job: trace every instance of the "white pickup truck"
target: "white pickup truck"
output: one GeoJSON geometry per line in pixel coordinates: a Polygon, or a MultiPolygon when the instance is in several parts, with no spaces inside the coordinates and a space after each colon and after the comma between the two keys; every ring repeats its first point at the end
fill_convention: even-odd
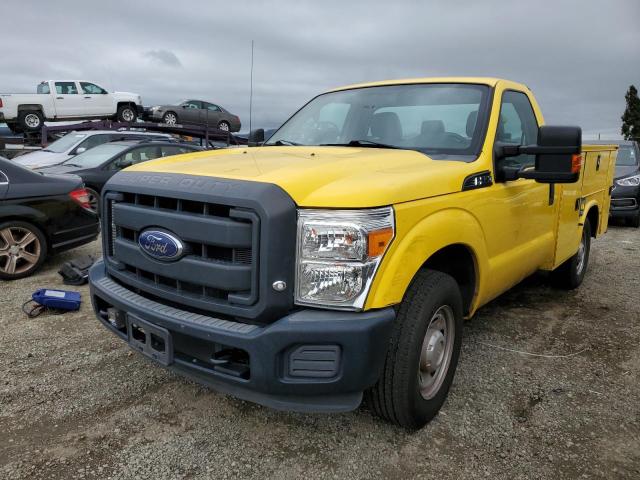
{"type": "Polygon", "coordinates": [[[12,131],[35,131],[40,129],[45,121],[63,121],[85,119],[95,119],[114,118],[119,121],[134,122],[143,111],[141,97],[137,94],[125,92],[109,92],[100,86],[92,82],[77,80],[51,80],[41,82],[37,87],[37,94],[0,94],[0,123],[5,122],[12,131]]]}

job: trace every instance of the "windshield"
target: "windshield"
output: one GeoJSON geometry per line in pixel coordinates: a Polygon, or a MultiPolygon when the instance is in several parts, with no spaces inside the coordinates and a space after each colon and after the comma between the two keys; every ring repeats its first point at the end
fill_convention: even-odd
{"type": "Polygon", "coordinates": [[[271,137],[266,145],[338,145],[409,149],[428,154],[434,158],[450,158],[456,156],[472,160],[480,152],[488,108],[489,87],[475,84],[408,84],[352,89],[324,94],[315,98],[293,116],[271,137]]]}
{"type": "Polygon", "coordinates": [[[67,151],[74,147],[78,143],[88,135],[82,134],[70,133],[59,139],[47,146],[44,150],[45,151],[56,153],[62,153],[67,151]]]}
{"type": "Polygon", "coordinates": [[[634,166],[638,164],[638,159],[636,155],[635,149],[630,145],[620,145],[617,156],[616,163],[617,166],[634,166]]]}
{"type": "Polygon", "coordinates": [[[95,147],[64,162],[64,165],[71,166],[75,166],[85,168],[94,168],[101,165],[119,153],[129,148],[131,145],[113,144],[104,144],[99,146],[95,147]]]}

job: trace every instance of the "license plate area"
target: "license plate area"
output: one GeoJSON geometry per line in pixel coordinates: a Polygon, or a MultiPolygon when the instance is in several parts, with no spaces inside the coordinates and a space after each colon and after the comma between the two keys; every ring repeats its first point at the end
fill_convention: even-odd
{"type": "Polygon", "coordinates": [[[135,350],[156,361],[165,366],[167,366],[173,363],[173,347],[171,335],[168,330],[152,324],[133,315],[127,315],[127,330],[129,345],[135,350]]]}

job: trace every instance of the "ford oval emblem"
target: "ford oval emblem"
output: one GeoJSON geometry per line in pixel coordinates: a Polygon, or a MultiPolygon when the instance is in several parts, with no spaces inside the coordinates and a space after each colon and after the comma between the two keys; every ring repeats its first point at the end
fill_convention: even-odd
{"type": "Polygon", "coordinates": [[[169,233],[157,230],[145,230],[139,235],[138,244],[143,251],[150,256],[156,259],[166,261],[171,261],[179,259],[182,255],[184,251],[184,245],[180,239],[169,233]]]}

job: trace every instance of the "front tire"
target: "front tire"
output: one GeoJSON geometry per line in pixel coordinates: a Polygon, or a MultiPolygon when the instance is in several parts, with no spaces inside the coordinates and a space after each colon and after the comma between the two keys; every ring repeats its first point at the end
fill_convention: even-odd
{"type": "Polygon", "coordinates": [[[39,131],[42,127],[44,123],[44,117],[40,111],[33,111],[27,110],[25,111],[20,111],[18,117],[18,125],[20,129],[25,132],[30,132],[39,131]]]}
{"type": "Polygon", "coordinates": [[[137,121],[137,113],[136,108],[130,105],[122,105],[118,107],[116,117],[119,122],[126,122],[131,123],[137,121]]]}
{"type": "Polygon", "coordinates": [[[456,281],[450,275],[427,269],[418,272],[399,308],[391,336],[382,375],[376,384],[366,392],[367,402],[376,414],[391,422],[408,429],[419,429],[435,417],[445,401],[455,373],[461,348],[463,323],[462,298],[456,281]]]}
{"type": "Polygon", "coordinates": [[[44,235],[40,229],[29,223],[18,221],[11,221],[0,224],[0,279],[13,280],[26,277],[32,274],[40,268],[47,255],[47,244],[44,235]]]}
{"type": "Polygon", "coordinates": [[[590,253],[591,233],[591,226],[589,220],[585,219],[582,232],[581,241],[578,250],[575,255],[570,258],[552,272],[552,280],[557,287],[568,290],[575,289],[582,283],[587,270],[590,253]]]}
{"type": "Polygon", "coordinates": [[[163,115],[162,119],[163,123],[167,125],[173,126],[177,124],[178,124],[178,119],[177,115],[173,112],[167,112],[163,115]]]}

